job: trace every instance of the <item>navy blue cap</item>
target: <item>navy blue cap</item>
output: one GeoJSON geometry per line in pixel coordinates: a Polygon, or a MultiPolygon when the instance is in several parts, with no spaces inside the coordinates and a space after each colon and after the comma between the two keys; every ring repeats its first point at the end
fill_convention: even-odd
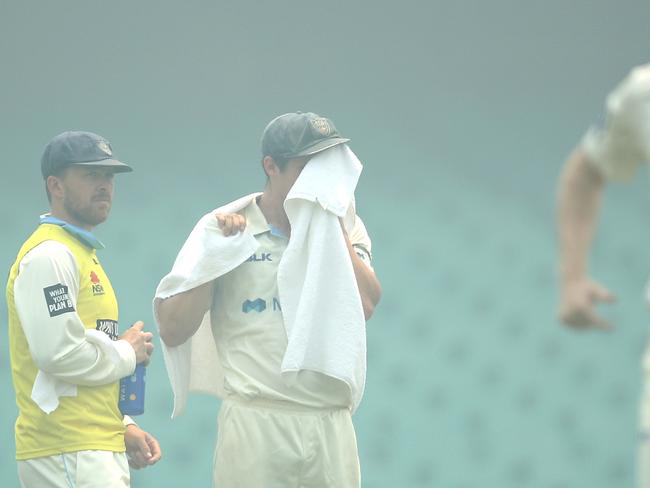
{"type": "Polygon", "coordinates": [[[56,136],[45,147],[41,160],[41,170],[44,178],[56,174],[62,169],[70,165],[78,165],[110,167],[115,172],[129,172],[133,169],[126,164],[114,158],[112,149],[109,142],[105,138],[91,132],[81,131],[67,131],[56,136]]]}
{"type": "Polygon", "coordinates": [[[349,139],[341,137],[331,120],[310,112],[295,112],[281,115],[273,119],[264,130],[261,143],[263,156],[269,155],[275,159],[289,159],[312,155],[334,146],[348,142],[349,139]]]}

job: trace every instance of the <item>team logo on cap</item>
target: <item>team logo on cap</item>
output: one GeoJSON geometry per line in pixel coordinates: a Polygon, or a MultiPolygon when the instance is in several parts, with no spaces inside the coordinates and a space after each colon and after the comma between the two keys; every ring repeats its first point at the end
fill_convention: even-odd
{"type": "Polygon", "coordinates": [[[310,120],[311,125],[317,132],[326,137],[331,135],[333,131],[327,119],[323,118],[315,118],[310,120]]]}
{"type": "Polygon", "coordinates": [[[100,141],[98,144],[98,148],[107,155],[110,156],[112,156],[112,151],[109,145],[104,141],[100,141]]]}

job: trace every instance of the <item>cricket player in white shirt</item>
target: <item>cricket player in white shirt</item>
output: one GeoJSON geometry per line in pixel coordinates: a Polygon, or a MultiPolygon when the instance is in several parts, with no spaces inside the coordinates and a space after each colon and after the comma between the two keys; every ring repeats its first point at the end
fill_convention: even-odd
{"type": "MultiPolygon", "coordinates": [[[[603,190],[607,181],[623,181],[631,179],[639,165],[650,163],[650,64],[635,67],[628,75],[607,97],[607,116],[605,127],[590,129],[568,159],[559,180],[558,197],[558,220],[560,267],[560,292],[559,319],[568,326],[580,329],[605,329],[611,326],[596,310],[597,304],[614,302],[614,296],[608,289],[591,278],[588,271],[588,256],[599,212],[603,190]]],[[[645,378],[640,408],[640,444],[638,464],[638,487],[650,488],[650,376],[650,353],[647,351],[643,362],[645,378]]]]}

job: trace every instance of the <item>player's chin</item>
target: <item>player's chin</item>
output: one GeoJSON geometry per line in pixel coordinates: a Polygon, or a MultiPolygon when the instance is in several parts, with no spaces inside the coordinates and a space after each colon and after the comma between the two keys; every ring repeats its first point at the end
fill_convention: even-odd
{"type": "Polygon", "coordinates": [[[110,212],[112,205],[111,201],[105,200],[98,200],[94,202],[94,207],[96,212],[101,213],[108,215],[110,212]]]}
{"type": "MultiPolygon", "coordinates": [[[[108,219],[110,213],[111,207],[110,203],[107,204],[99,205],[95,207],[92,213],[92,220],[94,225],[98,225],[104,222],[108,219]]],[[[103,203],[105,202],[100,202],[103,203]]]]}

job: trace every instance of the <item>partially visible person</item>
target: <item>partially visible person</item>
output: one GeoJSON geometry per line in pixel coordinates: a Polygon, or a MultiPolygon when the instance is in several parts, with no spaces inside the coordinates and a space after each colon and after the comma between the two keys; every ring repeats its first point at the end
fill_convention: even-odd
{"type": "Polygon", "coordinates": [[[131,167],[114,158],[109,142],[98,134],[77,131],[58,134],[45,148],[40,164],[51,211],[40,218],[40,224],[22,246],[10,271],[6,291],[9,319],[9,338],[11,370],[19,413],[15,426],[16,457],[20,485],[27,488],[88,488],[92,487],[119,488],[130,486],[129,466],[138,469],[154,464],[162,457],[159,442],[118,409],[119,380],[132,374],[137,363],[148,363],[153,350],[152,333],[143,331],[144,324],[140,320],[119,336],[117,299],[110,282],[95,252],[104,247],[91,231],[108,218],[112,203],[115,173],[132,171],[131,167]]]}
{"type": "MultiPolygon", "coordinates": [[[[588,265],[588,257],[597,223],[603,191],[608,181],[627,181],[633,177],[637,168],[641,165],[650,163],[650,65],[635,67],[607,98],[607,116],[604,128],[591,128],[569,157],[560,176],[558,188],[558,220],[560,275],[560,299],[558,309],[559,318],[567,326],[582,330],[597,329],[608,329],[612,326],[597,310],[598,303],[612,303],[616,299],[610,290],[590,277],[588,265]]],[[[645,488],[650,486],[650,352],[646,350],[644,362],[644,388],[640,408],[640,427],[641,435],[638,464],[638,486],[645,488]]]]}

